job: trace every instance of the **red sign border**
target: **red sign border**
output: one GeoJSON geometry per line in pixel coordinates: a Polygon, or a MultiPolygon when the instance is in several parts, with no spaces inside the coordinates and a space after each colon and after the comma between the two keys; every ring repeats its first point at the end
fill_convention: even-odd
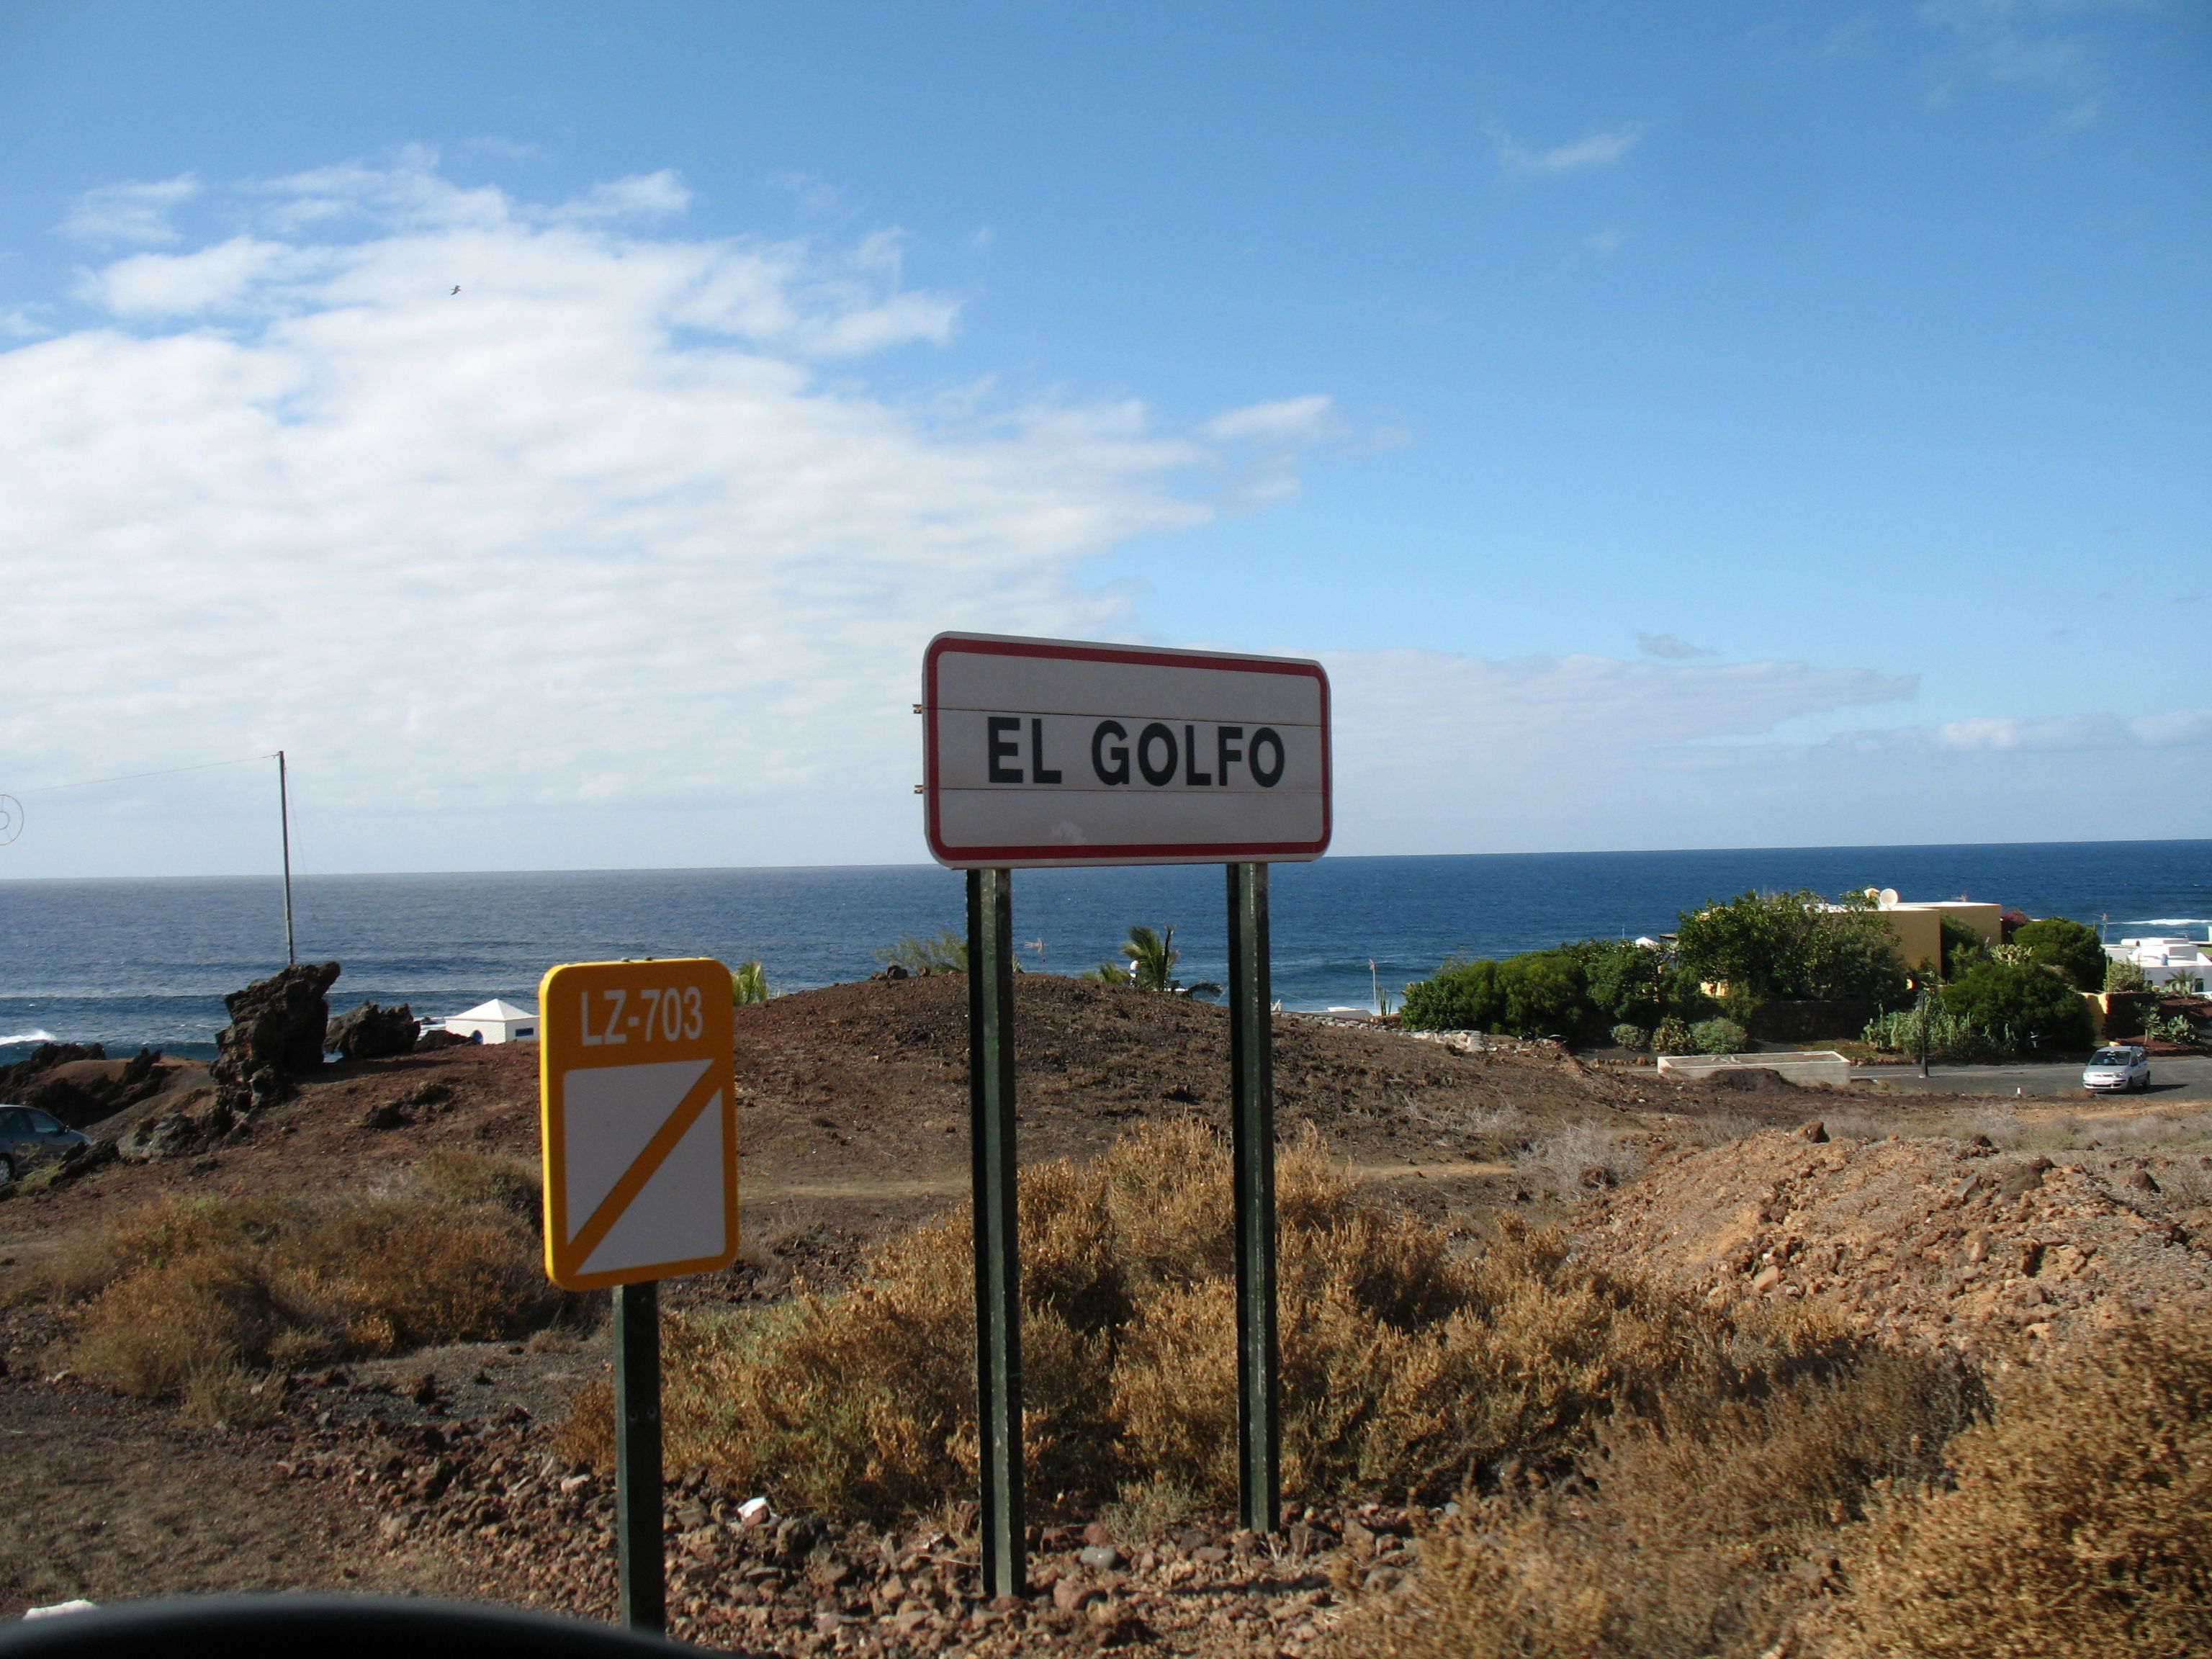
{"type": "Polygon", "coordinates": [[[1244,655],[945,632],[933,638],[924,653],[922,714],[925,724],[925,834],[933,858],[949,868],[1311,860],[1323,855],[1333,836],[1332,687],[1321,664],[1244,655]],[[1182,843],[1167,851],[1156,844],[950,848],[942,838],[939,817],[940,784],[938,745],[938,667],[940,658],[951,650],[976,654],[1276,673],[1313,678],[1320,690],[1323,819],[1321,837],[1316,842],[1182,843]]]}

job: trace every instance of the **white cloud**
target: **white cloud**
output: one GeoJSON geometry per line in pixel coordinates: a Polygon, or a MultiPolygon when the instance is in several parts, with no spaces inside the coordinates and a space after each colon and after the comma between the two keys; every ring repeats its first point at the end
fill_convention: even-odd
{"type": "MultiPolygon", "coordinates": [[[[2098,118],[2109,80],[2090,36],[2079,27],[2096,13],[2136,12],[2152,9],[2156,0],[1923,0],[1917,13],[1923,24],[1948,36],[1951,44],[1940,65],[1942,73],[1970,75],[2045,94],[2063,100],[2062,125],[2085,127],[2098,118]],[[2051,27],[2059,18],[2069,19],[2071,29],[2051,27]]],[[[1935,88],[1939,100],[1948,93],[1948,81],[1935,88]]]]}
{"type": "Polygon", "coordinates": [[[1297,442],[1324,436],[1335,430],[1332,398],[1323,393],[1232,409],[1212,418],[1200,428],[1206,436],[1218,441],[1254,440],[1297,442]]]}
{"type": "MultiPolygon", "coordinates": [[[[1337,427],[1322,393],[1226,410],[1189,441],[1158,434],[1133,400],[1000,408],[982,382],[907,407],[816,375],[819,358],[947,338],[957,302],[902,285],[903,239],[887,231],[846,246],[690,237],[653,220],[683,210],[677,180],[546,206],[450,185],[414,155],[386,167],[329,168],[244,191],[252,228],[215,246],[120,257],[84,279],[113,321],[0,350],[0,547],[7,548],[11,698],[0,706],[0,789],[287,748],[308,869],[890,861],[918,857],[913,690],[922,642],[940,628],[1113,638],[1142,635],[1126,592],[1084,586],[1085,562],[1133,537],[1172,532],[1297,487],[1289,456],[1337,427]],[[1211,501],[1179,497],[1169,483],[1203,465],[1227,482],[1211,501]]],[[[1913,679],[1848,667],[1688,661],[1696,647],[1662,634],[1639,641],[1658,662],[1569,655],[1501,660],[1415,651],[1336,653],[1342,852],[2186,835],[2212,807],[2212,714],[1966,721],[1792,743],[1787,721],[1912,697],[1913,679]],[[2132,791],[2108,800],[2080,789],[2084,752],[2125,747],[2132,791]]],[[[127,797],[93,791],[41,797],[37,829],[9,848],[5,875],[267,866],[263,805],[226,817],[242,775],[221,770],[127,797]]]]}
{"type": "Polygon", "coordinates": [[[1669,659],[1680,659],[1718,654],[1713,648],[1695,646],[1670,633],[1651,634],[1639,631],[1637,636],[1639,651],[1645,654],[1669,659]]]}
{"type": "Polygon", "coordinates": [[[1579,140],[1547,149],[1532,150],[1516,142],[1501,128],[1492,127],[1492,137],[1500,173],[1510,178],[1554,177],[1614,165],[1638,143],[1646,129],[1640,124],[1595,132],[1579,140]]]}
{"type": "Polygon", "coordinates": [[[1850,732],[1832,740],[1837,747],[1869,752],[1908,751],[1998,754],[2021,752],[2071,754],[2187,748],[2212,744],[2212,711],[2197,709],[2132,718],[2105,714],[2047,717],[1975,717],[1924,728],[1850,732]]]}
{"type": "Polygon", "coordinates": [[[97,188],[79,198],[59,228],[64,235],[96,246],[170,244],[179,240],[179,234],[168,221],[174,209],[201,193],[194,175],[185,173],[164,181],[128,182],[97,188]]]}
{"type": "Polygon", "coordinates": [[[1083,590],[1076,567],[1126,538],[1200,523],[1213,509],[1167,487],[1207,451],[1154,433],[1131,402],[923,415],[813,378],[807,359],[945,337],[957,305],[901,288],[896,235],[840,250],[643,234],[391,170],[325,169],[261,192],[262,229],[216,246],[121,258],[89,276],[85,291],[136,331],[97,325],[0,352],[0,545],[8,548],[12,696],[0,710],[0,745],[12,779],[43,781],[230,752],[290,749],[313,827],[398,812],[419,829],[363,846],[326,833],[321,868],[593,860],[548,830],[599,808],[634,814],[615,862],[661,862],[649,815],[720,815],[715,862],[908,855],[880,820],[916,763],[909,703],[921,645],[939,628],[1115,636],[1133,628],[1125,600],[1083,590]],[[349,240],[276,234],[283,221],[350,228],[349,240]],[[467,845],[469,824],[499,826],[500,844],[467,845]]]}
{"type": "Polygon", "coordinates": [[[682,215],[689,207],[692,194],[672,170],[661,170],[650,174],[632,176],[594,185],[584,198],[555,208],[550,217],[567,222],[614,222],[630,220],[650,222],[682,215]]]}
{"type": "Polygon", "coordinates": [[[80,297],[124,318],[154,318],[239,309],[257,301],[271,305],[282,295],[279,285],[293,275],[313,276],[327,269],[331,261],[324,251],[296,248],[280,243],[239,236],[218,245],[181,255],[141,253],[120,259],[94,273],[80,285],[80,297]]]}

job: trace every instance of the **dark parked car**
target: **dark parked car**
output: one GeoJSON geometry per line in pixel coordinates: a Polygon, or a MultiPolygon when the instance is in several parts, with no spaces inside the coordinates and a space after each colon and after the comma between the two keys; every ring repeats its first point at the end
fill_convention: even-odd
{"type": "Polygon", "coordinates": [[[0,1104],[0,1186],[13,1181],[26,1168],[27,1161],[40,1152],[59,1154],[74,1146],[89,1144],[89,1136],[69,1127],[42,1110],[21,1105],[0,1104]]]}

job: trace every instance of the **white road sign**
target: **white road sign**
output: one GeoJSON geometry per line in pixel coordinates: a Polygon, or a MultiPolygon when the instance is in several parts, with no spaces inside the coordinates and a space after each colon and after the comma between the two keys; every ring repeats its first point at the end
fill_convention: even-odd
{"type": "Polygon", "coordinates": [[[728,1265],[738,1250],[732,994],[730,971],[716,960],[701,958],[569,964],[552,969],[540,983],[541,1083],[546,1265],[550,1278],[566,1289],[592,1289],[711,1270],[728,1265]]]}
{"type": "Polygon", "coordinates": [[[927,647],[924,672],[926,835],[935,859],[954,868],[1314,860],[1325,852],[1331,833],[1329,688],[1324,670],[1310,660],[946,633],[927,647]]]}

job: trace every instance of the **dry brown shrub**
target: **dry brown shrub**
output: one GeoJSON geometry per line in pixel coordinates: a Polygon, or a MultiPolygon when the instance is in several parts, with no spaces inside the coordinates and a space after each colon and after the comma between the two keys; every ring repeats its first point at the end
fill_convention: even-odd
{"type": "Polygon", "coordinates": [[[127,1393],[151,1398],[234,1398],[234,1373],[445,1341],[518,1336],[544,1322],[563,1305],[540,1272],[530,1227],[507,1205],[417,1194],[315,1200],[291,1197],[164,1199],[125,1216],[74,1243],[56,1268],[51,1289],[58,1300],[85,1304],[82,1327],[68,1356],[74,1369],[127,1393]]]}
{"type": "Polygon", "coordinates": [[[1810,1597],[1832,1586],[1830,1546],[1885,1480],[1926,1478],[1977,1398],[1972,1379],[1936,1360],[1889,1352],[1842,1358],[1832,1352],[1773,1374],[1687,1374],[1647,1409],[1623,1413],[1597,1427],[1595,1447],[1565,1481],[1518,1481],[1492,1498],[1464,1499],[1465,1512],[1423,1540],[1419,1579],[1410,1594],[1378,1600],[1357,1613],[1339,1636],[1340,1651],[1398,1659],[1747,1659],[1774,1650],[1810,1597]]]}
{"type": "Polygon", "coordinates": [[[1855,1591],[1839,1612],[1837,1659],[1896,1656],[2042,1659],[2183,1659],[2212,1653],[2212,1318],[2166,1311],[2099,1334],[2048,1366],[2016,1371],[2004,1381],[1993,1420],[1963,1431],[1949,1447],[1950,1480],[1900,1494],[1853,1537],[1843,1557],[1855,1591]]]}
{"type": "MultiPolygon", "coordinates": [[[[1826,1337],[1779,1327],[1753,1335],[1679,1299],[1573,1261],[1558,1237],[1505,1227],[1480,1250],[1463,1253],[1431,1224],[1358,1206],[1346,1176],[1312,1140],[1284,1154],[1278,1172],[1286,1486],[1303,1498],[1352,1491],[1447,1496],[1501,1456],[1546,1455],[1578,1443],[1617,1398],[1644,1395],[1678,1374],[1762,1375],[1826,1337]]],[[[1045,1164],[1021,1175],[1025,1448],[1034,1492],[1161,1489],[1222,1503],[1236,1493],[1233,1238],[1225,1149],[1201,1126],[1139,1131],[1090,1165],[1045,1164]]],[[[852,1288],[732,1318],[668,1321],[665,1411],[671,1459],[799,1507],[878,1516],[921,1510],[975,1480],[971,1243],[967,1218],[957,1216],[879,1245],[852,1288]]],[[[569,1454],[603,1462],[611,1455],[611,1406],[604,1387],[582,1397],[566,1433],[569,1454]]]]}

